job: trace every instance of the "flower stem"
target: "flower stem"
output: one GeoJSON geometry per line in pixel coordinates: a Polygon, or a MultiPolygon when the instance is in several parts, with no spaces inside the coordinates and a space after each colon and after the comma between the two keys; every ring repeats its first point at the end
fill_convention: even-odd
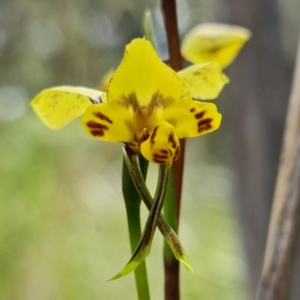
{"type": "MultiPolygon", "coordinates": [[[[133,254],[138,244],[142,234],[141,228],[140,213],[140,206],[141,200],[139,194],[136,189],[129,172],[128,167],[124,159],[123,164],[122,185],[127,215],[127,219],[130,239],[131,249],[133,254]]],[[[139,300],[150,300],[150,294],[146,267],[146,263],[142,262],[135,270],[135,279],[138,297],[139,300]]],[[[141,157],[140,160],[140,166],[143,179],[145,180],[147,172],[148,167],[148,163],[145,159],[141,157]]]]}
{"type": "MultiPolygon", "coordinates": [[[[184,164],[185,140],[180,140],[181,154],[178,160],[174,164],[172,168],[166,200],[164,212],[168,223],[172,225],[173,229],[177,232],[179,223],[181,200],[182,181],[184,164]]],[[[162,9],[164,16],[170,60],[170,66],[176,71],[180,71],[182,68],[182,62],[180,50],[180,46],[176,10],[176,0],[162,0],[162,9]]],[[[164,252],[165,287],[165,300],[180,300],[179,277],[179,264],[168,248],[169,247],[165,243],[164,252]]]]}

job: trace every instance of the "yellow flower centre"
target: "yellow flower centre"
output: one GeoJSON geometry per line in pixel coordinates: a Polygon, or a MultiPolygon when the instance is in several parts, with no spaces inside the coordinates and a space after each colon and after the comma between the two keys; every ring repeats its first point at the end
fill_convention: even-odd
{"type": "Polygon", "coordinates": [[[132,127],[134,134],[134,141],[137,142],[133,145],[129,145],[134,149],[132,150],[138,151],[140,144],[147,139],[152,132],[155,126],[160,120],[160,118],[164,110],[168,105],[175,101],[170,97],[165,97],[158,91],[152,95],[148,104],[141,106],[141,102],[137,97],[136,93],[131,93],[127,96],[123,95],[118,102],[118,104],[126,108],[132,116],[132,127]]]}
{"type": "Polygon", "coordinates": [[[134,134],[135,140],[139,143],[146,139],[144,138],[146,137],[145,133],[151,133],[155,125],[158,121],[159,120],[157,114],[153,111],[148,108],[150,107],[141,107],[143,108],[138,108],[138,110],[134,113],[133,122],[133,127],[135,132],[134,134]],[[140,136],[143,135],[143,137],[140,136]]]}

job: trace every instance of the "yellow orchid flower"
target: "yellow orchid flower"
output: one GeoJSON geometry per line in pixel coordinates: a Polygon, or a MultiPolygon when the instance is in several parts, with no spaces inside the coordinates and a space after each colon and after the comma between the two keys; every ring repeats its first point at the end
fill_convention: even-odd
{"type": "MultiPolygon", "coordinates": [[[[221,117],[214,104],[195,101],[191,100],[195,92],[199,97],[198,89],[199,85],[195,83],[195,76],[204,76],[199,71],[203,69],[203,65],[199,65],[191,72],[178,74],[162,62],[157,55],[150,42],[143,39],[135,39],[127,46],[123,60],[115,72],[107,87],[107,93],[95,90],[79,87],[58,87],[42,91],[32,102],[32,106],[42,120],[50,127],[54,129],[60,128],[83,113],[82,124],[86,133],[95,138],[113,142],[120,142],[127,145],[136,152],[141,152],[144,157],[151,162],[171,165],[178,157],[180,151],[179,139],[199,136],[214,131],[220,127],[221,117]],[[191,82],[191,88],[187,83],[189,78],[191,82]]],[[[215,84],[215,93],[207,98],[216,97],[226,82],[220,70],[216,70],[212,74],[216,77],[208,83],[210,87],[215,84]]],[[[204,80],[203,87],[205,91],[206,84],[204,80]]]]}
{"type": "Polygon", "coordinates": [[[251,37],[251,33],[248,29],[238,26],[213,23],[205,23],[207,24],[202,24],[195,27],[187,34],[183,40],[181,50],[183,57],[187,60],[195,64],[214,61],[220,65],[222,69],[226,68],[236,57],[243,46],[251,37]]]}

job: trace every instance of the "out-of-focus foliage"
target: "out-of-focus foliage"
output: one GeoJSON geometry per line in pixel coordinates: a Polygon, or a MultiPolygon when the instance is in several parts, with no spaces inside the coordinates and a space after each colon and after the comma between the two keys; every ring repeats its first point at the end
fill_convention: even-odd
{"type": "MultiPolygon", "coordinates": [[[[54,132],[43,126],[29,107],[29,99],[46,87],[58,85],[80,85],[95,87],[104,73],[112,67],[118,65],[122,56],[124,45],[137,36],[141,36],[143,11],[147,4],[154,12],[154,26],[157,30],[160,52],[165,55],[164,35],[159,30],[162,26],[158,3],[153,1],[45,1],[0,1],[0,62],[1,68],[0,87],[0,299],[42,300],[47,299],[117,299],[125,296],[130,300],[135,298],[134,279],[129,276],[121,281],[106,282],[125,262],[130,253],[124,205],[121,193],[121,146],[93,140],[85,135],[76,121],[59,132],[54,132]],[[119,255],[121,246],[128,253],[124,258],[119,255]]],[[[207,142],[212,136],[188,142],[180,236],[195,271],[194,276],[182,269],[182,299],[247,299],[245,284],[245,268],[240,247],[239,236],[230,201],[230,173],[216,161],[210,159],[212,153],[214,158],[219,150],[207,151],[207,142]]],[[[161,300],[163,287],[162,254],[162,239],[156,235],[151,256],[147,258],[152,298],[161,300]]],[[[179,1],[179,21],[183,32],[192,27],[199,16],[207,20],[211,14],[206,6],[200,7],[199,1],[179,1]]],[[[149,184],[154,186],[155,175],[153,166],[149,178],[149,184]]],[[[147,213],[143,210],[144,220],[147,213]]]]}
{"type": "MultiPolygon", "coordinates": [[[[135,292],[133,276],[114,282],[106,282],[125,262],[130,253],[126,224],[125,211],[121,193],[121,146],[93,141],[80,132],[80,124],[73,123],[60,132],[53,132],[41,126],[38,120],[29,116],[18,122],[1,124],[1,141],[0,174],[1,178],[0,199],[0,290],[3,299],[95,299],[119,298],[126,293],[127,300],[135,298],[135,292]],[[124,257],[120,257],[120,247],[126,250],[124,257]]],[[[197,299],[203,294],[209,299],[233,299],[237,296],[245,300],[244,265],[239,248],[238,233],[231,209],[228,201],[229,193],[228,171],[222,167],[204,162],[208,157],[203,145],[194,139],[188,146],[185,188],[180,234],[183,243],[188,252],[195,274],[182,270],[182,290],[184,299],[197,299]],[[203,161],[198,161],[199,154],[203,161]]],[[[163,284],[161,257],[162,253],[162,238],[157,233],[151,255],[147,261],[153,299],[161,299],[163,284]]],[[[154,185],[155,176],[152,165],[149,182],[154,185]]],[[[147,214],[144,209],[143,214],[145,220],[147,214]]]]}

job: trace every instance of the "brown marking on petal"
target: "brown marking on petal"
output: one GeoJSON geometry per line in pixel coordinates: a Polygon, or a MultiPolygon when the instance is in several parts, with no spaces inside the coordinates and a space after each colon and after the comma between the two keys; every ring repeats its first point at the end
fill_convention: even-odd
{"type": "Polygon", "coordinates": [[[168,142],[173,146],[171,147],[176,148],[177,145],[175,139],[174,134],[170,134],[168,140],[168,142]]]}
{"type": "Polygon", "coordinates": [[[107,117],[107,116],[100,112],[95,112],[93,113],[95,117],[99,118],[101,120],[107,121],[108,123],[113,124],[113,121],[107,117]]]}
{"type": "Polygon", "coordinates": [[[167,155],[162,155],[155,153],[153,154],[153,158],[158,159],[163,159],[161,160],[165,159],[168,159],[170,157],[167,155]]]}
{"type": "Polygon", "coordinates": [[[208,131],[208,130],[212,129],[212,127],[211,122],[214,120],[210,118],[206,119],[205,119],[198,122],[198,133],[200,133],[204,131],[208,131]]]}
{"type": "Polygon", "coordinates": [[[169,154],[169,151],[164,149],[160,149],[159,151],[163,154],[169,154]]]}
{"type": "Polygon", "coordinates": [[[197,71],[193,72],[193,75],[200,75],[202,73],[200,71],[197,71]]]}
{"type": "Polygon", "coordinates": [[[120,96],[120,99],[116,102],[120,105],[125,106],[128,110],[128,108],[132,107],[133,111],[138,111],[139,109],[139,103],[136,94],[133,92],[127,95],[124,94],[120,96]]]}
{"type": "Polygon", "coordinates": [[[213,128],[212,127],[211,125],[206,125],[208,126],[199,127],[198,129],[198,133],[204,132],[209,130],[213,128]]]}
{"type": "Polygon", "coordinates": [[[156,126],[153,130],[153,131],[150,138],[150,142],[151,148],[153,146],[155,142],[155,138],[158,128],[158,126],[156,126]]]}
{"type": "Polygon", "coordinates": [[[87,127],[91,128],[90,133],[95,136],[100,136],[100,137],[104,136],[105,131],[109,129],[109,127],[105,125],[92,121],[90,121],[86,123],[87,127]]]}
{"type": "Polygon", "coordinates": [[[154,111],[158,108],[164,108],[168,106],[168,105],[174,101],[175,100],[171,97],[167,97],[157,91],[152,96],[151,102],[150,103],[148,107],[150,111],[154,111]]]}
{"type": "Polygon", "coordinates": [[[139,140],[139,144],[140,144],[148,139],[150,135],[149,134],[147,130],[147,129],[144,128],[140,135],[139,140]]]}
{"type": "Polygon", "coordinates": [[[212,48],[207,51],[211,54],[216,54],[219,50],[220,52],[220,47],[218,47],[216,46],[212,48]]]}
{"type": "Polygon", "coordinates": [[[202,112],[197,113],[195,116],[196,119],[202,119],[205,114],[206,111],[202,111],[202,112]]]}
{"type": "Polygon", "coordinates": [[[92,121],[88,121],[86,124],[89,128],[96,129],[106,130],[110,128],[109,127],[105,125],[92,121]]]}
{"type": "Polygon", "coordinates": [[[212,118],[208,118],[203,120],[202,120],[198,122],[198,127],[203,125],[210,124],[211,123],[213,119],[212,118]]]}
{"type": "Polygon", "coordinates": [[[192,113],[195,111],[195,107],[192,107],[190,110],[191,114],[192,113]]]}
{"type": "Polygon", "coordinates": [[[158,159],[153,158],[153,161],[159,164],[163,164],[167,162],[166,161],[158,159]]]}
{"type": "Polygon", "coordinates": [[[96,137],[97,136],[101,137],[104,136],[104,131],[99,129],[94,129],[96,130],[91,130],[90,133],[94,136],[96,137]]]}

